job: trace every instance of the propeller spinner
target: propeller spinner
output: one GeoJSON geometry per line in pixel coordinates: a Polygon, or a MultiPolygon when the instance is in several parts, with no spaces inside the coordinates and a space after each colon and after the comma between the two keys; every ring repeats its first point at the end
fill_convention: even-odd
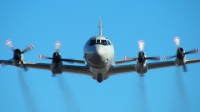
{"type": "Polygon", "coordinates": [[[19,49],[14,49],[13,45],[11,40],[8,40],[5,42],[8,47],[14,52],[13,58],[10,60],[14,60],[12,61],[16,64],[19,62],[21,62],[21,66],[23,67],[26,72],[27,70],[27,69],[23,63],[22,54],[27,52],[34,48],[32,44],[31,44],[22,51],[19,49]]]}

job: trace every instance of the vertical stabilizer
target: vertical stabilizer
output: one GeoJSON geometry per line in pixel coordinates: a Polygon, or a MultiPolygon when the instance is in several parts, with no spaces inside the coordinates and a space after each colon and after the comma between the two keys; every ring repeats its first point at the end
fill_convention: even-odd
{"type": "Polygon", "coordinates": [[[99,35],[102,36],[102,20],[100,16],[99,25],[99,35]]]}

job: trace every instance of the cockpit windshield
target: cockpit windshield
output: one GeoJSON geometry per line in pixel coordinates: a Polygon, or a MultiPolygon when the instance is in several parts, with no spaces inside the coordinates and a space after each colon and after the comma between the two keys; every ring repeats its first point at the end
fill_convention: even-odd
{"type": "Polygon", "coordinates": [[[92,46],[96,44],[107,45],[111,45],[109,41],[104,39],[101,40],[99,39],[95,40],[90,40],[90,41],[89,45],[92,46]]]}

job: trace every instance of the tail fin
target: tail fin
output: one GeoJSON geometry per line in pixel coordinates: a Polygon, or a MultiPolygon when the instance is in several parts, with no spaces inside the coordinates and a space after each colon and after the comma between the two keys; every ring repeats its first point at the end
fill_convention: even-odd
{"type": "Polygon", "coordinates": [[[102,20],[100,16],[99,25],[99,35],[102,36],[102,20]]]}

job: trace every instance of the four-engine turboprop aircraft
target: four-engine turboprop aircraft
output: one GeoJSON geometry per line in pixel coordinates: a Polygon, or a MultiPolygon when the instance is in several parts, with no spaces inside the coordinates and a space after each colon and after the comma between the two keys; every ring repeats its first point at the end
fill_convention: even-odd
{"type": "MultiPolygon", "coordinates": [[[[122,60],[115,61],[114,56],[114,46],[110,40],[104,36],[102,34],[102,22],[100,18],[99,34],[98,36],[94,36],[89,39],[85,44],[84,49],[84,60],[62,59],[60,54],[58,53],[61,44],[60,42],[56,42],[56,51],[57,52],[53,53],[53,58],[40,55],[39,54],[39,58],[51,59],[53,63],[41,63],[23,62],[23,66],[21,67],[26,67],[39,69],[50,70],[54,76],[58,74],[62,74],[64,72],[87,75],[98,81],[99,83],[113,75],[118,75],[123,73],[132,72],[136,72],[142,76],[144,74],[149,70],[152,69],[161,68],[178,65],[183,65],[187,64],[200,62],[200,57],[199,59],[195,59],[187,60],[184,58],[184,64],[180,64],[180,61],[178,61],[179,57],[179,53],[178,52],[176,56],[173,57],[177,57],[176,61],[172,61],[158,62],[147,63],[146,59],[149,59],[156,60],[160,58],[154,57],[146,57],[146,55],[143,50],[144,45],[144,41],[139,41],[139,47],[140,51],[137,58],[126,58],[122,60]],[[71,65],[63,64],[62,61],[78,63],[85,64],[83,65],[71,65]],[[118,65],[119,63],[123,63],[130,62],[133,61],[137,61],[136,64],[118,65]],[[83,63],[86,62],[86,64],[83,63]]],[[[5,64],[8,65],[13,65],[13,62],[11,61],[4,60],[0,60],[0,62],[5,64]]],[[[187,54],[187,52],[183,54],[187,54]]]]}

